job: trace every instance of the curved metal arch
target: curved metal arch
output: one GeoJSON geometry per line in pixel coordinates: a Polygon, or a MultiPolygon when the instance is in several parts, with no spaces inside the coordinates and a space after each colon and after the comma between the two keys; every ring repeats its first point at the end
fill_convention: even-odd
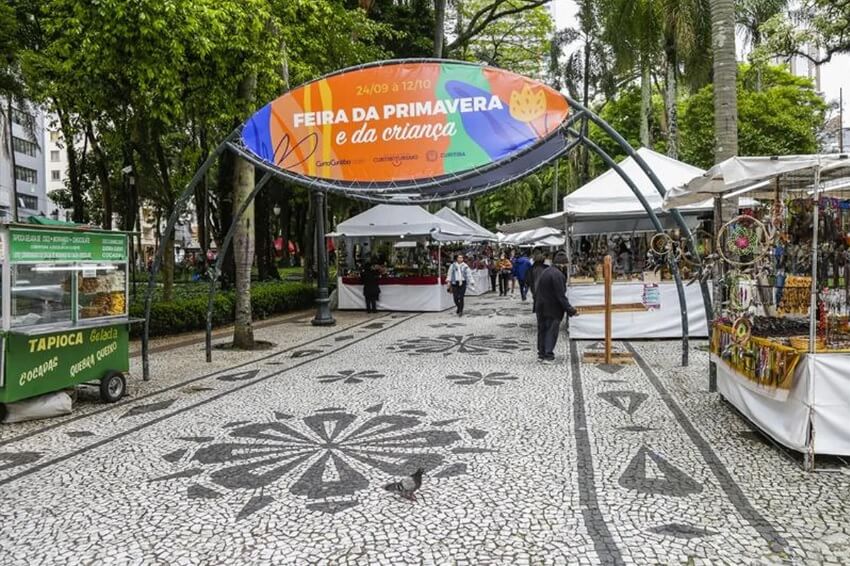
{"type": "MultiPolygon", "coordinates": [[[[567,95],[565,96],[569,104],[583,113],[586,118],[598,126],[626,152],[628,156],[632,157],[650,180],[661,197],[666,196],[666,190],[654,172],[632,146],[613,127],[600,117],[567,95]]],[[[674,208],[670,212],[679,229],[686,235],[691,244],[697,262],[701,264],[702,260],[697,250],[696,240],[678,210],[674,208]]],[[[700,279],[700,288],[703,300],[703,306],[706,312],[706,320],[709,325],[713,318],[712,300],[706,282],[700,279]]]]}
{"type": "Polygon", "coordinates": [[[215,264],[211,272],[210,281],[208,291],[208,297],[206,317],[206,333],[205,340],[206,362],[212,362],[212,315],[216,283],[218,282],[219,277],[224,259],[232,241],[237,226],[241,220],[242,216],[253,201],[258,193],[274,176],[272,172],[266,172],[264,176],[257,182],[252,190],[241,204],[233,218],[230,226],[222,242],[221,249],[218,250],[215,264]]]}
{"type": "MultiPolygon", "coordinates": [[[[174,208],[159,242],[167,241],[172,235],[179,217],[193,193],[195,186],[199,183],[220,154],[226,149],[227,145],[238,133],[238,128],[230,133],[210,154],[192,178],[176,201],[174,208]]],[[[150,377],[149,358],[149,336],[150,316],[152,304],[152,298],[156,285],[156,277],[161,266],[164,255],[165,245],[160,245],[156,253],[149,277],[144,304],[144,323],[142,339],[143,380],[148,381],[150,377]]]]}
{"type": "MultiPolygon", "coordinates": [[[[230,133],[225,139],[206,159],[178,198],[163,235],[165,239],[171,237],[178,219],[194,189],[220,154],[227,149],[267,172],[243,204],[234,224],[270,176],[279,176],[313,190],[332,189],[319,182],[311,182],[283,173],[278,169],[261,162],[254,156],[233,143],[241,130],[241,126],[230,133]]],[[[628,142],[613,128],[598,116],[567,95],[564,95],[571,107],[578,111],[565,122],[564,126],[580,118],[595,123],[630,156],[635,160],[648,177],[660,195],[665,197],[666,191],[652,170],[628,142]]],[[[592,149],[601,149],[584,135],[584,127],[575,142],[564,146],[564,150],[555,154],[535,168],[502,182],[488,185],[467,193],[438,195],[434,198],[417,201],[408,200],[403,204],[436,203],[465,198],[493,190],[523,177],[537,170],[571,150],[579,143],[585,143],[592,149]]],[[[149,380],[149,327],[152,295],[156,285],[156,276],[161,266],[165,247],[160,245],[150,274],[145,300],[145,320],[142,340],[143,380],[149,380]]],[[[597,152],[606,163],[612,164],[634,192],[651,219],[655,215],[646,201],[635,190],[634,185],[606,153],[607,159],[597,152]]],[[[695,239],[677,209],[670,212],[678,226],[687,236],[696,250],[695,239]]],[[[711,302],[706,283],[701,281],[700,285],[708,322],[712,318],[711,302]]],[[[390,199],[382,200],[360,195],[345,193],[349,197],[371,202],[394,202],[390,199]]],[[[679,278],[677,289],[679,293],[680,309],[687,311],[679,278]]],[[[388,62],[377,62],[339,71],[335,74],[359,68],[384,65],[388,62]]],[[[395,60],[393,64],[411,62],[442,61],[428,59],[395,60]]],[[[390,195],[405,195],[403,189],[384,193],[390,195]]],[[[687,321],[683,325],[683,340],[687,341],[687,321]]],[[[687,363],[686,352],[683,356],[683,366],[687,363]]],[[[208,305],[208,321],[211,312],[208,305]]]]}
{"type": "MultiPolygon", "coordinates": [[[[612,169],[616,172],[632,191],[647,213],[657,233],[664,233],[664,229],[660,221],[649,203],[630,177],[623,170],[603,149],[590,139],[585,138],[585,144],[592,150],[612,169]]],[[[678,266],[675,261],[670,263],[676,287],[680,310],[682,333],[682,366],[686,368],[689,364],[689,325],[687,311],[687,306],[684,288],[678,266]]]]}

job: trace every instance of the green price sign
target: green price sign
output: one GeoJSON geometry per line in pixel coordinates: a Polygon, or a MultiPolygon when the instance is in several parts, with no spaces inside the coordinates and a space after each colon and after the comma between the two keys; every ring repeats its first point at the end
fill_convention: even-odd
{"type": "Polygon", "coordinates": [[[127,235],[120,233],[74,232],[43,230],[10,229],[10,238],[9,254],[11,262],[74,261],[127,261],[127,235]]]}

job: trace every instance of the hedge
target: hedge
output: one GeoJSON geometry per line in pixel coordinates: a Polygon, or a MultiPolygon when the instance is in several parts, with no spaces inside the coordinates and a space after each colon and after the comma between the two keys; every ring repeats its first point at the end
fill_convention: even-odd
{"type": "MultiPolygon", "coordinates": [[[[175,299],[169,302],[155,301],[152,303],[149,336],[161,336],[206,329],[207,295],[195,296],[175,299]]],[[[315,301],[316,289],[310,284],[289,282],[252,283],[251,296],[253,319],[258,320],[267,318],[273,315],[311,307],[315,301]]],[[[235,291],[218,291],[214,298],[212,316],[213,327],[233,323],[235,306],[235,291]]],[[[130,316],[144,318],[144,301],[139,301],[130,306],[130,316]]],[[[143,330],[143,324],[132,325],[131,335],[140,336],[143,330]]]]}

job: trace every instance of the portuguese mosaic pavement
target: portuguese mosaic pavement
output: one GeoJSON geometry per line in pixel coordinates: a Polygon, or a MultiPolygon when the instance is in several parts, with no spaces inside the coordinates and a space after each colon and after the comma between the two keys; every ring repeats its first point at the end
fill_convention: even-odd
{"type": "Polygon", "coordinates": [[[581,365],[580,354],[599,344],[561,341],[555,365],[538,365],[532,350],[534,326],[530,307],[510,298],[468,298],[468,315],[339,313],[336,328],[312,328],[307,317],[258,330],[258,337],[275,343],[275,349],[257,353],[215,352],[213,365],[204,363],[201,345],[186,346],[155,355],[152,382],[132,381],[132,396],[113,406],[98,405],[95,395],[82,395],[74,415],[55,420],[0,426],[0,554],[3,565],[70,564],[551,564],[850,563],[850,477],[842,467],[831,473],[806,474],[792,457],[768,443],[715,394],[706,392],[707,354],[694,350],[690,368],[677,367],[678,342],[619,343],[636,354],[637,364],[620,367],[581,365]],[[385,492],[380,486],[421,466],[427,473],[416,504],[385,492]]]}

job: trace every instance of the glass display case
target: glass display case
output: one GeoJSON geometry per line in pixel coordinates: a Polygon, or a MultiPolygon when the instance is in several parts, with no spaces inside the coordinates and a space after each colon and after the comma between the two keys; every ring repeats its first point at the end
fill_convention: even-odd
{"type": "Polygon", "coordinates": [[[101,381],[101,397],[108,402],[118,400],[127,389],[124,374],[129,369],[128,350],[129,332],[128,303],[128,233],[68,227],[10,224],[0,226],[0,267],[2,330],[2,371],[0,375],[0,405],[40,395],[89,381],[101,381]]]}

